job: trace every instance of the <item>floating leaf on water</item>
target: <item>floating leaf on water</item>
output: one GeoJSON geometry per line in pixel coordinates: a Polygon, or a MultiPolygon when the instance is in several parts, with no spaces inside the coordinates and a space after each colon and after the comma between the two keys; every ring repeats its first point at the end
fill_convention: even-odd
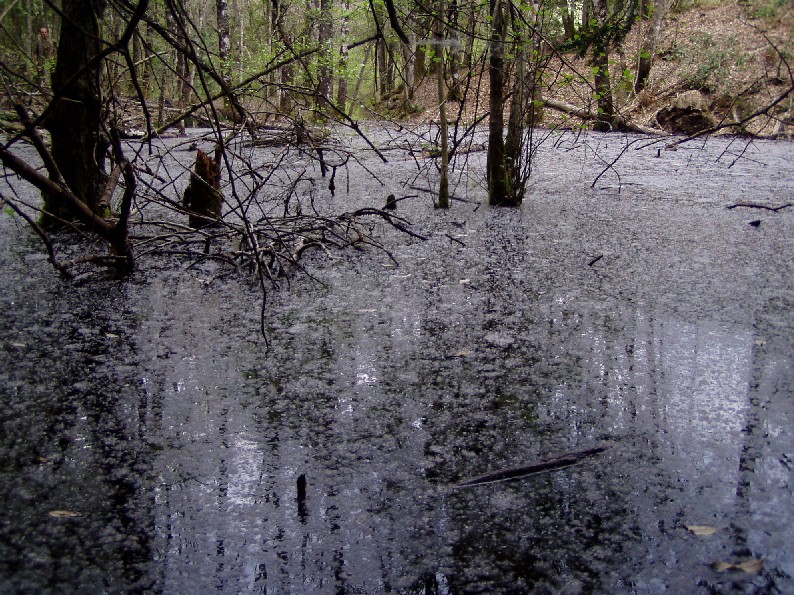
{"type": "Polygon", "coordinates": [[[700,536],[708,536],[713,534],[719,530],[719,528],[705,525],[686,525],[686,528],[695,535],[700,536]]]}
{"type": "Polygon", "coordinates": [[[737,570],[749,573],[756,573],[762,570],[764,564],[762,559],[751,559],[740,563],[733,563],[722,561],[715,562],[711,565],[716,571],[721,572],[731,570],[737,570]]]}
{"type": "Polygon", "coordinates": [[[79,517],[82,515],[77,512],[66,510],[53,510],[48,513],[49,516],[56,518],[70,518],[79,517]]]}
{"type": "Polygon", "coordinates": [[[763,560],[759,559],[751,559],[744,562],[735,565],[736,569],[749,573],[756,573],[762,570],[764,565],[763,560]]]}

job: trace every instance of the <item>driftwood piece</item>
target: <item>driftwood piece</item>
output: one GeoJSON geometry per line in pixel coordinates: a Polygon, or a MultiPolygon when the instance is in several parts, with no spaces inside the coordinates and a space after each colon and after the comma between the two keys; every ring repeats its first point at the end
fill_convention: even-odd
{"type": "Polygon", "coordinates": [[[189,184],[184,193],[183,200],[183,205],[189,212],[189,225],[195,229],[216,225],[221,216],[222,208],[222,194],[220,190],[220,180],[222,147],[218,145],[215,151],[214,159],[199,149],[197,153],[194,170],[191,174],[189,184]]]}
{"type": "Polygon", "coordinates": [[[794,203],[786,203],[776,207],[761,204],[751,203],[735,203],[737,204],[730,205],[725,208],[729,209],[733,209],[741,207],[746,208],[751,208],[767,210],[774,212],[778,212],[786,208],[794,206],[794,203]]]}
{"type": "Polygon", "coordinates": [[[576,465],[588,458],[599,454],[608,449],[604,446],[592,448],[568,453],[525,466],[505,469],[469,479],[459,483],[455,487],[459,488],[476,486],[522,479],[537,474],[562,469],[576,465]]]}

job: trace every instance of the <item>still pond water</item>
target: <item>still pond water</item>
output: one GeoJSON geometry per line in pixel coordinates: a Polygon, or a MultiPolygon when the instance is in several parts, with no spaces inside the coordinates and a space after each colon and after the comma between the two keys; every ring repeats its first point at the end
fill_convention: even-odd
{"type": "Polygon", "coordinates": [[[93,278],[70,284],[57,280],[33,234],[6,214],[0,220],[0,453],[0,591],[11,593],[779,593],[794,592],[794,366],[794,207],[774,211],[728,206],[745,201],[775,207],[794,200],[792,144],[709,140],[666,151],[637,142],[591,189],[593,179],[633,138],[592,135],[550,138],[540,149],[528,197],[520,211],[481,206],[481,154],[470,155],[470,178],[458,178],[451,211],[434,210],[431,196],[416,190],[417,162],[392,151],[388,166],[369,156],[364,162],[378,181],[355,166],[333,200],[322,188],[314,200],[335,210],[382,205],[387,194],[414,195],[397,206],[426,242],[381,227],[373,230],[400,265],[378,250],[309,256],[305,263],[315,281],[300,275],[268,296],[269,350],[259,334],[259,295],[234,279],[210,282],[214,273],[144,260],[133,278],[120,282],[93,278]],[[578,465],[505,483],[456,488],[467,478],[597,446],[608,448],[578,465]],[[305,479],[305,498],[297,496],[300,476],[305,479]]]}

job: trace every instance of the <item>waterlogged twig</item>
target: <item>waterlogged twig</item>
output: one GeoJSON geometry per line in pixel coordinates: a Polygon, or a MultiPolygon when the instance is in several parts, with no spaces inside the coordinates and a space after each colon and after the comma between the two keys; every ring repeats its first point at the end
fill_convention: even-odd
{"type": "Polygon", "coordinates": [[[607,450],[606,445],[568,453],[525,466],[500,470],[460,482],[455,487],[460,488],[477,486],[522,479],[537,474],[558,470],[576,465],[591,457],[599,454],[607,450]]]}
{"type": "Polygon", "coordinates": [[[741,207],[746,208],[751,208],[768,210],[774,212],[778,212],[788,207],[794,206],[794,203],[786,203],[777,207],[772,207],[767,205],[752,203],[735,203],[737,204],[730,205],[725,208],[732,209],[741,207]]]}

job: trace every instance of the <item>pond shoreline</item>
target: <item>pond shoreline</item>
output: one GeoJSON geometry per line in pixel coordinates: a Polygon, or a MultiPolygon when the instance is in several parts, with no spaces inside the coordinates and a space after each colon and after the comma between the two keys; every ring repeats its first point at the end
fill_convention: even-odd
{"type": "Polygon", "coordinates": [[[131,279],[60,282],[30,231],[6,215],[0,221],[0,305],[3,468],[0,483],[6,507],[0,515],[0,585],[13,592],[340,592],[461,593],[564,592],[633,593],[782,592],[794,587],[791,475],[794,378],[794,278],[790,256],[794,209],[729,209],[740,201],[776,207],[794,197],[794,170],[787,145],[714,139],[667,152],[633,148],[591,188],[592,181],[633,137],[569,134],[551,138],[540,148],[529,194],[520,210],[484,206],[479,153],[453,181],[457,201],[447,213],[433,208],[433,196],[410,187],[434,182],[433,172],[410,160],[381,164],[373,154],[331,195],[318,171],[313,205],[328,213],[384,204],[387,196],[418,195],[398,202],[397,213],[408,218],[424,241],[375,222],[372,231],[398,263],[379,250],[306,253],[303,265],[313,278],[297,275],[267,296],[268,347],[259,334],[260,293],[209,265],[177,269],[156,258],[143,259],[131,279]],[[467,478],[596,445],[610,447],[591,462],[524,479],[465,490],[448,489],[467,478]],[[711,527],[711,535],[699,535],[689,527],[711,527]]]}

